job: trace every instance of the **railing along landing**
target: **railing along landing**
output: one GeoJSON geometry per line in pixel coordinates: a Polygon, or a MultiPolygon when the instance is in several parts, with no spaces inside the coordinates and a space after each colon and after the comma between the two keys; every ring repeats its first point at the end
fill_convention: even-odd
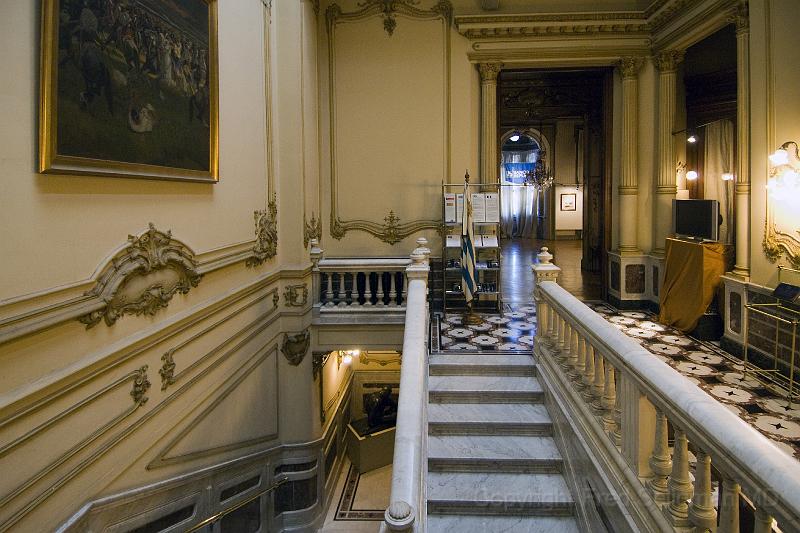
{"type": "MultiPolygon", "coordinates": [[[[311,258],[313,266],[313,294],[315,310],[322,315],[332,315],[346,313],[364,313],[401,314],[405,312],[408,295],[408,279],[404,272],[411,263],[410,258],[326,258],[323,251],[316,240],[311,240],[311,258]]],[[[427,239],[422,238],[417,241],[418,247],[426,248],[427,239]]]]}
{"type": "Polygon", "coordinates": [[[800,462],[785,453],[739,417],[612,325],[553,281],[543,281],[540,277],[536,291],[539,325],[535,341],[535,352],[544,371],[551,373],[562,387],[562,400],[584,421],[583,427],[603,449],[601,456],[610,456],[628,481],[647,502],[650,513],[646,529],[653,531],[740,531],[740,498],[746,501],[754,508],[755,533],[769,533],[775,524],[783,531],[800,531],[800,462]],[[712,467],[716,473],[721,497],[713,498],[712,467]],[[690,451],[697,460],[690,476],[690,451]]]}

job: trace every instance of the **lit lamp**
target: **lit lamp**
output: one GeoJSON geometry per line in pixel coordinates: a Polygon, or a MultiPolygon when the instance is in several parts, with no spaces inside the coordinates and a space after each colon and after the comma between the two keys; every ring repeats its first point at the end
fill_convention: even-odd
{"type": "Polygon", "coordinates": [[[350,365],[352,362],[354,357],[358,357],[360,354],[360,349],[353,349],[355,350],[339,351],[337,355],[337,367],[340,367],[343,362],[346,365],[350,365]]]}
{"type": "Polygon", "coordinates": [[[724,181],[733,181],[734,179],[734,175],[731,173],[729,172],[725,172],[721,175],[721,179],[724,181]]]}
{"type": "Polygon", "coordinates": [[[546,168],[545,158],[545,154],[544,150],[541,150],[539,159],[534,164],[533,169],[529,170],[525,174],[525,184],[534,186],[539,192],[543,191],[550,187],[554,181],[554,174],[546,168]]]}
{"type": "Polygon", "coordinates": [[[692,181],[696,180],[698,177],[698,173],[693,170],[689,170],[691,171],[686,172],[686,179],[692,181]]]}
{"type": "Polygon", "coordinates": [[[767,184],[767,188],[771,197],[776,200],[793,205],[797,205],[800,198],[800,157],[797,142],[789,141],[782,144],[780,148],[769,156],[771,167],[767,184]],[[795,146],[792,151],[787,150],[791,145],[795,146]]]}

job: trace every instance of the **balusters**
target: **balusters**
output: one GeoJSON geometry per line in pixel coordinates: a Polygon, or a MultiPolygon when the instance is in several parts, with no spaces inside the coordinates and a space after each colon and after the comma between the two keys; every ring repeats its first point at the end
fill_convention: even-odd
{"type": "Polygon", "coordinates": [[[573,384],[577,389],[581,389],[583,385],[582,380],[586,362],[586,346],[587,344],[585,338],[576,331],[576,350],[575,363],[573,369],[569,374],[569,378],[573,380],[573,384]]]}
{"type": "Polygon", "coordinates": [[[722,487],[721,504],[719,526],[719,531],[723,533],[739,533],[740,529],[739,516],[739,505],[740,485],[734,481],[728,478],[724,478],[722,482],[722,487]]]}
{"type": "Polygon", "coordinates": [[[676,427],[674,431],[673,460],[672,470],[668,483],[671,501],[666,514],[675,528],[689,527],[687,500],[693,495],[693,490],[689,475],[688,441],[684,431],[676,427]]]}
{"type": "Polygon", "coordinates": [[[389,283],[389,295],[388,306],[397,306],[396,276],[394,272],[390,272],[388,277],[389,283]]]}
{"type": "Polygon", "coordinates": [[[593,399],[591,406],[595,414],[600,415],[604,411],[603,404],[603,399],[605,392],[605,360],[600,351],[595,351],[596,360],[595,363],[595,375],[592,390],[594,401],[593,399]]]}
{"type": "Polygon", "coordinates": [[[773,528],[773,517],[766,512],[761,509],[757,509],[755,513],[755,518],[754,533],[771,533],[773,528]]]}
{"type": "MultiPolygon", "coordinates": [[[[613,412],[614,426],[610,436],[617,447],[621,447],[622,439],[621,429],[622,427],[622,395],[619,390],[621,388],[615,383],[615,400],[613,412]]],[[[619,376],[615,376],[617,379],[619,376]]]]}
{"type": "Polygon", "coordinates": [[[337,273],[338,284],[336,286],[334,298],[335,298],[337,307],[346,307],[347,304],[346,299],[346,273],[337,273]]]}
{"type": "Polygon", "coordinates": [[[356,273],[350,273],[351,280],[350,289],[346,291],[345,297],[347,305],[357,305],[357,296],[358,298],[357,288],[356,273]]]}
{"type": "Polygon", "coordinates": [[[376,279],[378,284],[380,281],[380,277],[377,273],[373,272],[367,272],[365,280],[365,305],[371,306],[375,306],[377,303],[377,283],[375,290],[373,290],[372,279],[376,279]],[[372,299],[375,298],[375,301],[372,299]]]}
{"type": "Polygon", "coordinates": [[[689,517],[690,521],[695,527],[697,531],[705,531],[716,532],[717,513],[714,507],[712,499],[711,470],[711,457],[701,449],[697,454],[697,459],[695,471],[694,489],[694,493],[689,510],[689,517]]]}
{"type": "Polygon", "coordinates": [[[649,464],[653,474],[652,478],[648,482],[648,487],[655,501],[661,503],[665,503],[669,501],[668,477],[671,471],[672,465],[668,444],[668,423],[667,418],[662,411],[656,409],[655,432],[654,447],[649,460],[649,464]]]}
{"type": "Polygon", "coordinates": [[[614,417],[614,410],[616,402],[616,393],[615,370],[611,364],[607,364],[605,370],[604,392],[602,397],[601,404],[603,411],[602,421],[606,432],[611,436],[614,431],[616,423],[614,417]]]}
{"type": "Polygon", "coordinates": [[[595,372],[595,351],[593,346],[589,342],[585,342],[585,364],[582,378],[583,390],[582,394],[586,402],[590,402],[593,398],[593,384],[595,372]]]}
{"type": "Polygon", "coordinates": [[[326,290],[325,295],[325,306],[330,307],[334,306],[333,295],[333,273],[326,274],[327,282],[326,290]]]}
{"type": "Polygon", "coordinates": [[[537,322],[536,335],[541,341],[546,342],[545,340],[547,336],[548,313],[548,308],[547,304],[542,301],[537,306],[537,322]]]}
{"type": "Polygon", "coordinates": [[[402,296],[403,304],[404,306],[407,300],[408,290],[408,277],[403,272],[403,278],[402,276],[403,281],[402,296]]]}

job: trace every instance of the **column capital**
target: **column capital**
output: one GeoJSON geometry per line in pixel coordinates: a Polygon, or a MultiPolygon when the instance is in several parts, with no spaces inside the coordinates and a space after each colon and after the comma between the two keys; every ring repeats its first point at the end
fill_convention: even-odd
{"type": "Polygon", "coordinates": [[[731,17],[731,21],[735,24],[737,35],[744,33],[749,33],[750,22],[749,19],[749,4],[746,0],[742,0],[737,6],[731,17]]]}
{"type": "Polygon", "coordinates": [[[482,82],[491,81],[496,81],[500,72],[504,66],[503,63],[498,62],[494,63],[481,63],[478,65],[481,79],[482,82]]]}
{"type": "Polygon", "coordinates": [[[643,58],[636,56],[622,57],[618,65],[622,74],[623,79],[635,79],[643,65],[643,58]]]}
{"type": "Polygon", "coordinates": [[[674,72],[677,68],[678,63],[682,61],[685,52],[681,50],[663,50],[655,53],[654,62],[658,70],[662,73],[674,72]]]}

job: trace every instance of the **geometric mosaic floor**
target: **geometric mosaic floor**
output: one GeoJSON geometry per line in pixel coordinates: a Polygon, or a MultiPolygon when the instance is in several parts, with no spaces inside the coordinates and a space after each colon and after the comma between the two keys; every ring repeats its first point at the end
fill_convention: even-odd
{"type": "MultiPolygon", "coordinates": [[[[637,311],[619,311],[604,303],[586,302],[588,306],[643,347],[668,364],[774,442],[782,450],[800,460],[800,403],[789,405],[775,385],[758,381],[751,373],[745,378],[742,372],[743,367],[731,356],[714,344],[694,339],[673,328],[657,323],[653,314],[637,311]]],[[[531,351],[536,330],[536,309],[534,303],[511,307],[507,306],[503,314],[478,314],[482,319],[481,324],[464,326],[462,322],[463,315],[449,312],[445,317],[437,316],[432,333],[431,346],[434,351],[448,352],[469,351],[531,351]]]]}

